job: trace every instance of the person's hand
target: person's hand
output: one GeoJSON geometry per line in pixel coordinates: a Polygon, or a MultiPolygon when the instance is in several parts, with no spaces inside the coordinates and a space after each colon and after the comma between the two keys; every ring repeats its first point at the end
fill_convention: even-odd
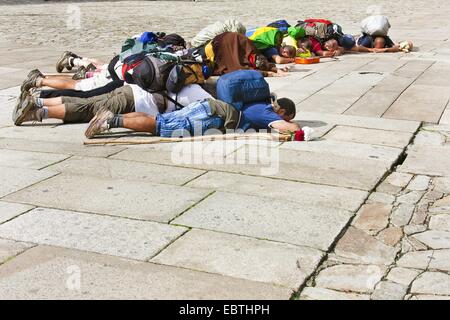
{"type": "MultiPolygon", "coordinates": [[[[290,71],[290,68],[286,66],[282,68],[277,70],[277,72],[282,71],[280,72],[287,73],[290,71]]],[[[294,60],[295,62],[295,59],[294,60]]]]}
{"type": "Polygon", "coordinates": [[[296,52],[297,54],[301,54],[306,53],[306,50],[303,48],[298,48],[296,52]]]}

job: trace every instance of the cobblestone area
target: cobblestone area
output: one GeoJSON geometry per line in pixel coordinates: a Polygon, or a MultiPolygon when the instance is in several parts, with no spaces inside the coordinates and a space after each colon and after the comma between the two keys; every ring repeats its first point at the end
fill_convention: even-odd
{"type": "MultiPolygon", "coordinates": [[[[79,2],[81,17],[80,29],[67,28],[68,10],[74,10],[67,1],[29,4],[0,1],[0,108],[0,299],[32,298],[249,299],[450,299],[450,40],[450,5],[444,1],[376,1],[391,20],[394,40],[412,39],[417,49],[409,54],[352,54],[306,67],[295,66],[288,78],[268,79],[272,90],[297,102],[297,122],[315,128],[314,141],[307,143],[265,143],[263,151],[277,156],[277,173],[269,175],[264,164],[238,163],[237,158],[250,159],[259,141],[209,142],[188,144],[179,155],[203,161],[178,162],[180,144],[83,146],[85,125],[64,125],[50,120],[41,125],[14,127],[10,117],[23,79],[30,69],[38,67],[45,72],[54,72],[54,64],[61,51],[69,49],[84,55],[109,59],[127,36],[150,30],[176,31],[189,38],[210,22],[233,16],[253,27],[282,17],[293,21],[308,16],[332,18],[350,32],[358,33],[358,24],[373,1],[322,1],[300,6],[296,1],[269,1],[198,2],[154,1],[79,2]]],[[[118,139],[154,139],[142,136],[130,137],[116,131],[118,139]]]]}

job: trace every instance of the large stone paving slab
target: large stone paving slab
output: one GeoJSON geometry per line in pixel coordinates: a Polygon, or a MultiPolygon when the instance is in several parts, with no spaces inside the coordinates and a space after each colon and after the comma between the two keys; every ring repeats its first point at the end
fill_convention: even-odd
{"type": "Polygon", "coordinates": [[[211,171],[190,182],[186,186],[197,188],[212,189],[217,190],[258,196],[262,195],[279,200],[285,200],[311,206],[326,206],[344,209],[351,211],[356,211],[367,197],[367,192],[358,190],[334,187],[322,185],[301,183],[297,182],[236,174],[223,172],[215,172],[211,171]]]}
{"type": "Polygon", "coordinates": [[[199,230],[194,229],[175,242],[151,261],[196,270],[219,274],[256,281],[278,284],[296,290],[303,284],[305,280],[315,269],[324,254],[318,250],[291,245],[214,232],[199,230]]]}
{"type": "Polygon", "coordinates": [[[106,178],[134,180],[160,183],[181,185],[203,174],[205,171],[169,166],[159,165],[109,159],[80,157],[72,157],[71,159],[62,162],[48,168],[55,171],[73,175],[80,175],[106,178]]]}
{"type": "Polygon", "coordinates": [[[147,263],[132,261],[109,256],[51,247],[39,246],[28,251],[17,258],[0,267],[0,299],[151,299],[164,299],[168,300],[187,299],[289,299],[293,291],[282,287],[261,283],[167,266],[163,266],[147,263]]]}
{"type": "Polygon", "coordinates": [[[328,113],[334,113],[339,114],[343,113],[348,109],[364,94],[383,79],[383,75],[377,74],[363,74],[356,72],[347,75],[305,100],[297,106],[301,110],[328,113]]]}
{"type": "Polygon", "coordinates": [[[414,84],[409,87],[389,109],[383,116],[384,117],[394,119],[401,119],[421,121],[434,123],[438,123],[450,97],[450,89],[446,88],[429,85],[414,84]]]}
{"type": "Polygon", "coordinates": [[[0,149],[0,166],[9,167],[23,168],[36,169],[41,169],[49,166],[55,163],[62,161],[70,157],[69,155],[57,154],[34,152],[20,151],[12,150],[0,149]]]}
{"type": "Polygon", "coordinates": [[[409,173],[437,176],[449,176],[450,174],[449,167],[450,169],[450,149],[442,147],[421,147],[408,150],[408,155],[404,163],[399,167],[399,171],[409,173]]]}
{"type": "Polygon", "coordinates": [[[344,141],[340,140],[337,142],[333,140],[327,140],[323,139],[318,141],[311,141],[307,143],[288,142],[284,143],[280,146],[280,149],[287,149],[301,151],[305,151],[336,155],[345,155],[351,158],[373,160],[378,160],[382,162],[391,163],[396,161],[401,152],[402,151],[398,148],[374,145],[344,141]]]}
{"type": "Polygon", "coordinates": [[[348,222],[351,216],[350,212],[341,209],[322,207],[313,207],[292,202],[282,201],[276,201],[262,197],[248,196],[221,192],[217,192],[185,213],[180,217],[173,221],[174,224],[242,235],[299,245],[309,246],[323,250],[327,250],[336,237],[348,222]]]}
{"type": "MultiPolygon", "coordinates": [[[[220,159],[216,158],[219,162],[199,161],[188,161],[177,164],[187,167],[205,170],[214,170],[275,178],[280,179],[345,187],[366,190],[372,189],[390,167],[392,163],[386,163],[375,160],[360,159],[338,155],[329,154],[325,157],[320,152],[305,152],[287,149],[277,150],[264,149],[263,153],[253,152],[251,148],[241,149],[225,158],[220,159]]],[[[116,159],[155,163],[155,157],[161,156],[161,153],[141,150],[128,150],[111,157],[116,159]]],[[[167,154],[161,157],[167,158],[167,154]]]]}
{"type": "Polygon", "coordinates": [[[19,168],[5,167],[0,167],[1,177],[2,182],[0,185],[0,197],[3,197],[9,194],[17,191],[41,181],[50,178],[58,173],[47,170],[49,171],[41,171],[30,169],[19,168]]]}
{"type": "Polygon", "coordinates": [[[0,237],[25,242],[58,246],[106,254],[140,260],[148,260],[186,231],[186,229],[153,222],[141,221],[73,212],[50,209],[38,208],[0,226],[0,237]]]}
{"type": "Polygon", "coordinates": [[[370,117],[330,114],[326,114],[314,112],[299,112],[296,116],[295,120],[304,121],[315,121],[327,124],[331,124],[345,126],[392,131],[400,131],[412,133],[416,132],[420,125],[420,122],[416,121],[410,121],[391,119],[382,119],[370,117]]]}
{"type": "Polygon", "coordinates": [[[47,207],[77,211],[82,211],[154,221],[167,222],[177,216],[207,195],[208,191],[138,181],[110,179],[91,177],[61,175],[55,178],[29,188],[8,197],[8,201],[24,203],[47,207]]]}

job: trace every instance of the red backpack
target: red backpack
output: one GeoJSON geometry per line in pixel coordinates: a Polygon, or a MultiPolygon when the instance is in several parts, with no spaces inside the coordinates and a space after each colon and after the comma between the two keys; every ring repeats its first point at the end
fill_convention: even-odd
{"type": "Polygon", "coordinates": [[[336,39],[343,35],[342,29],[339,25],[334,23],[329,20],[325,19],[307,19],[303,21],[299,20],[296,26],[305,29],[306,36],[310,36],[314,37],[320,41],[323,42],[330,39],[336,39]]]}

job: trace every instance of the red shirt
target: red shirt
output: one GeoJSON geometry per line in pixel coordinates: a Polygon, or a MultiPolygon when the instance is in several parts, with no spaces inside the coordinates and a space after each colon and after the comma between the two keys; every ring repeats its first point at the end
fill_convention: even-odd
{"type": "Polygon", "coordinates": [[[310,40],[312,44],[312,52],[317,53],[319,51],[323,51],[321,44],[316,38],[312,37],[310,37],[310,40]]]}

